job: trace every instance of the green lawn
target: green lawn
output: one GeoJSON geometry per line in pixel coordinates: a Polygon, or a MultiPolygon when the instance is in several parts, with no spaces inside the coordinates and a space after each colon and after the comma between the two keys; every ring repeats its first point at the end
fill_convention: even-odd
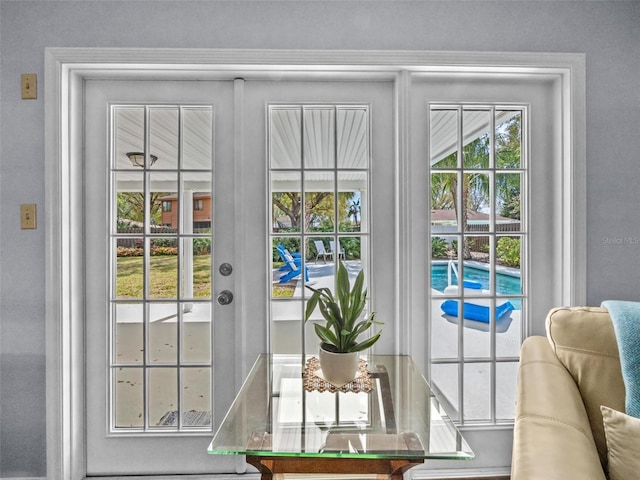
{"type": "MultiPolygon", "coordinates": [[[[150,256],[150,283],[149,287],[150,298],[160,298],[173,299],[177,298],[177,256],[173,255],[150,256]]],[[[116,298],[121,299],[134,299],[143,298],[143,257],[139,256],[117,257],[117,277],[116,298]]],[[[211,298],[211,255],[194,255],[194,298],[211,298]]],[[[280,285],[273,284],[273,298],[280,298],[292,297],[295,289],[295,285],[287,284],[280,285]]]]}
{"type": "MultiPolygon", "coordinates": [[[[150,298],[177,298],[178,273],[177,268],[177,256],[171,255],[150,257],[149,288],[150,298]]],[[[143,257],[139,256],[132,257],[117,257],[117,278],[116,297],[122,299],[143,298],[143,257]]],[[[209,298],[211,294],[211,255],[194,255],[194,269],[193,273],[194,293],[194,298],[209,298]]]]}

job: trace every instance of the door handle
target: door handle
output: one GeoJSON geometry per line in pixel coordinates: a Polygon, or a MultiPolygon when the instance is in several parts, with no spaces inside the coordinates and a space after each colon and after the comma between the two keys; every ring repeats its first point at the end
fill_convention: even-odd
{"type": "Polygon", "coordinates": [[[230,304],[233,300],[233,294],[231,291],[227,290],[223,290],[218,294],[217,299],[218,304],[223,306],[226,305],[230,304]]]}

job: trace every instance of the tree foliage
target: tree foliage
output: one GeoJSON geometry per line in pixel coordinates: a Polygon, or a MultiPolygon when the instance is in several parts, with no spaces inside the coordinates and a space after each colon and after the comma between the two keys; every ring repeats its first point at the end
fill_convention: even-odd
{"type": "MultiPolygon", "coordinates": [[[[451,170],[458,169],[458,152],[453,152],[432,167],[431,182],[431,209],[454,209],[461,220],[461,230],[466,231],[469,213],[481,211],[491,206],[490,191],[490,177],[486,171],[490,163],[490,135],[485,133],[462,147],[462,162],[465,173],[460,177],[459,173],[451,170]]],[[[517,172],[509,173],[508,169],[521,168],[521,135],[522,119],[520,114],[516,114],[496,129],[495,140],[495,156],[496,168],[500,170],[495,177],[495,197],[496,209],[502,216],[514,219],[520,219],[521,174],[517,172]]],[[[471,257],[470,247],[465,239],[462,255],[466,259],[471,257]]]]}
{"type": "MultiPolygon", "coordinates": [[[[144,193],[140,192],[119,192],[117,195],[117,210],[118,219],[123,220],[127,220],[144,223],[145,200],[144,193]]],[[[150,194],[150,216],[152,224],[161,224],[162,207],[162,203],[159,199],[168,195],[166,192],[154,192],[150,194]]]]}
{"type": "MultiPolygon", "coordinates": [[[[334,228],[333,220],[334,214],[333,192],[305,192],[305,206],[302,205],[302,196],[300,192],[273,192],[272,197],[273,207],[273,225],[295,231],[300,231],[303,223],[306,231],[321,231],[334,228]],[[287,218],[289,222],[282,222],[283,217],[287,218]]],[[[359,219],[360,209],[359,200],[355,199],[355,192],[338,192],[338,222],[346,222],[350,218],[359,219]]]]}

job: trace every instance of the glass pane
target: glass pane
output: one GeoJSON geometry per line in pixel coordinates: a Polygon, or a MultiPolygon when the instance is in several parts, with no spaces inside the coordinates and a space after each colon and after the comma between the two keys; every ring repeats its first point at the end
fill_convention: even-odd
{"type": "Polygon", "coordinates": [[[269,134],[269,152],[270,168],[275,169],[295,169],[301,167],[301,109],[298,107],[270,107],[269,111],[270,115],[269,134]]]}
{"type": "Polygon", "coordinates": [[[157,173],[149,174],[150,191],[149,197],[150,233],[176,233],[179,219],[179,209],[180,203],[176,193],[177,191],[177,174],[172,172],[157,173]]]}
{"type": "Polygon", "coordinates": [[[114,297],[117,299],[136,299],[144,297],[144,242],[143,238],[137,237],[116,238],[117,254],[115,261],[115,293],[114,297]]]}
{"type": "Polygon", "coordinates": [[[522,168],[522,163],[521,153],[522,149],[522,111],[502,110],[496,110],[496,129],[495,133],[496,149],[496,168],[522,168]]]}
{"type": "Polygon", "coordinates": [[[456,109],[432,109],[430,116],[430,164],[432,169],[450,168],[454,168],[458,166],[458,145],[459,111],[456,109]]]}
{"type": "Polygon", "coordinates": [[[464,320],[463,338],[464,344],[464,354],[465,358],[488,358],[491,353],[490,323],[494,318],[491,312],[492,306],[496,304],[492,299],[470,298],[465,298],[461,305],[462,313],[458,317],[462,316],[464,320]]]}
{"type": "Polygon", "coordinates": [[[149,281],[149,297],[153,299],[173,299],[177,297],[178,268],[177,241],[177,237],[159,237],[150,239],[149,281]]]}
{"type": "Polygon", "coordinates": [[[309,239],[309,243],[307,249],[309,260],[314,262],[316,265],[310,265],[314,272],[321,273],[331,267],[327,265],[327,261],[332,262],[333,260],[333,251],[330,247],[334,237],[313,237],[309,239]],[[321,265],[317,265],[319,261],[323,262],[321,265]]]}
{"type": "Polygon", "coordinates": [[[132,164],[127,154],[135,152],[144,153],[144,122],[145,112],[143,107],[129,107],[119,106],[113,108],[113,125],[114,129],[113,138],[114,144],[113,168],[118,169],[135,169],[139,170],[140,166],[132,164]]]}
{"type": "Polygon", "coordinates": [[[336,149],[335,140],[335,116],[333,107],[304,107],[304,168],[309,169],[322,169],[333,168],[335,164],[335,153],[336,149]]]}
{"type": "Polygon", "coordinates": [[[512,420],[515,418],[516,390],[518,366],[518,362],[498,362],[496,365],[496,418],[499,420],[512,420]]]}
{"type": "Polygon", "coordinates": [[[185,169],[210,169],[212,164],[213,111],[213,107],[184,107],[182,110],[182,149],[182,167],[185,169]]]}
{"type": "Polygon", "coordinates": [[[144,397],[143,368],[133,368],[119,367],[113,369],[114,381],[114,419],[113,423],[116,428],[144,427],[144,397]]]}
{"type": "Polygon", "coordinates": [[[177,426],[178,397],[177,392],[177,368],[148,368],[149,388],[149,397],[148,401],[149,423],[150,426],[177,426]]]}
{"type": "Polygon", "coordinates": [[[147,160],[147,168],[176,169],[178,164],[178,153],[179,149],[178,145],[179,131],[178,122],[179,116],[177,107],[154,107],[149,109],[149,134],[150,154],[147,160]]]}
{"type": "MultiPolygon", "coordinates": [[[[337,245],[334,245],[333,239],[330,243],[330,248],[334,251],[338,252],[338,258],[343,261],[349,273],[349,277],[352,282],[359,271],[367,268],[366,261],[368,257],[368,237],[362,236],[354,236],[350,237],[339,237],[337,245]]],[[[369,276],[365,274],[365,279],[369,276]]]]}
{"type": "Polygon", "coordinates": [[[211,236],[201,236],[203,237],[189,238],[183,240],[185,248],[183,253],[182,266],[183,271],[182,298],[211,298],[211,273],[212,269],[211,256],[211,236]]]}
{"type": "Polygon", "coordinates": [[[459,332],[457,317],[450,316],[442,309],[449,307],[451,303],[456,303],[455,308],[458,309],[458,301],[454,299],[447,299],[443,298],[441,293],[432,292],[432,314],[431,337],[431,357],[435,359],[452,358],[458,358],[459,332]]]}
{"type": "Polygon", "coordinates": [[[492,230],[491,226],[490,216],[488,212],[490,203],[491,187],[490,175],[485,173],[476,172],[463,174],[463,183],[462,187],[463,203],[466,207],[466,210],[462,212],[464,228],[464,232],[474,232],[479,231],[484,232],[492,230]]]}
{"type": "Polygon", "coordinates": [[[271,172],[271,179],[272,205],[272,228],[274,233],[283,232],[301,232],[301,228],[303,217],[302,207],[301,178],[301,174],[297,172],[271,172]]]}
{"type": "Polygon", "coordinates": [[[520,222],[521,217],[520,212],[522,188],[522,173],[498,173],[496,176],[496,202],[495,200],[497,231],[501,232],[510,231],[518,231],[521,229],[520,222]]]}
{"type": "Polygon", "coordinates": [[[149,305],[149,323],[148,328],[149,342],[149,346],[147,354],[149,363],[169,363],[174,364],[177,362],[178,344],[178,315],[177,308],[175,303],[154,303],[149,305]]]}
{"type": "Polygon", "coordinates": [[[492,388],[491,375],[491,363],[468,363],[464,365],[464,380],[463,385],[464,397],[463,408],[465,421],[481,420],[486,421],[491,419],[491,392],[492,388]]]}
{"type": "MultiPolygon", "coordinates": [[[[459,236],[447,235],[433,235],[431,239],[431,258],[435,261],[432,265],[432,287],[443,293],[445,287],[451,284],[457,284],[456,275],[458,268],[457,262],[455,265],[455,271],[449,272],[446,267],[447,263],[441,260],[457,260],[459,257],[459,236]],[[454,283],[446,281],[453,274],[454,283]]],[[[446,232],[446,228],[438,228],[432,227],[432,232],[440,231],[441,232],[446,232]]]]}
{"type": "Polygon", "coordinates": [[[135,233],[144,234],[144,218],[145,206],[143,188],[144,190],[144,175],[140,172],[119,172],[113,174],[113,179],[114,189],[111,206],[113,214],[113,218],[112,232],[130,234],[135,233]]]}
{"type": "Polygon", "coordinates": [[[184,304],[182,308],[183,314],[182,319],[183,323],[182,330],[182,360],[186,363],[209,363],[211,359],[211,307],[210,303],[198,303],[184,304]]]}
{"type": "MultiPolygon", "coordinates": [[[[489,266],[491,258],[492,248],[492,237],[485,235],[469,235],[467,238],[472,261],[479,262],[476,269],[470,272],[476,274],[478,269],[483,270],[489,266]]],[[[483,274],[481,279],[475,279],[482,282],[482,288],[486,289],[490,289],[491,282],[489,277],[483,274]],[[487,282],[483,282],[486,278],[487,282]]],[[[479,231],[483,229],[478,228],[479,231]]]]}
{"type": "Polygon", "coordinates": [[[458,213],[457,208],[460,203],[458,199],[459,191],[458,186],[459,182],[457,173],[449,172],[437,172],[431,174],[431,219],[432,233],[450,233],[458,231],[458,213]]]}
{"type": "Polygon", "coordinates": [[[500,269],[502,274],[499,278],[500,282],[498,285],[497,293],[503,295],[519,295],[523,293],[522,290],[520,270],[520,264],[522,248],[522,237],[517,235],[512,236],[498,236],[496,246],[496,263],[507,268],[500,269]]]}
{"type": "MultiPolygon", "coordinates": [[[[179,210],[181,203],[176,193],[169,193],[164,195],[157,195],[156,201],[160,206],[160,226],[172,229],[168,231],[177,232],[179,217],[179,210]]],[[[157,228],[154,230],[158,231],[157,228]]]]}
{"type": "Polygon", "coordinates": [[[314,172],[305,174],[305,222],[306,230],[310,232],[330,232],[334,230],[335,226],[334,198],[334,176],[333,172],[314,172]]]}
{"type": "Polygon", "coordinates": [[[457,364],[433,364],[431,368],[431,381],[432,387],[437,394],[439,400],[446,405],[445,409],[452,420],[456,421],[460,420],[459,407],[459,392],[458,388],[459,382],[459,370],[457,364]]]}
{"type": "MultiPolygon", "coordinates": [[[[280,298],[274,298],[271,303],[271,316],[272,320],[271,327],[271,352],[279,354],[300,354],[302,351],[301,334],[302,336],[302,319],[304,315],[303,306],[303,302],[299,300],[293,300],[289,297],[284,299],[280,298]]],[[[308,345],[306,352],[317,351],[317,340],[314,334],[313,341],[313,350],[310,350],[308,345]]],[[[302,289],[297,289],[296,296],[299,298],[302,293],[302,289]]]]}
{"type": "Polygon", "coordinates": [[[182,427],[198,427],[211,426],[211,369],[203,367],[190,367],[181,369],[183,402],[182,417],[182,427]]]}
{"type": "Polygon", "coordinates": [[[115,316],[114,320],[115,324],[115,339],[113,363],[120,364],[141,364],[144,359],[144,336],[143,325],[144,321],[143,310],[143,304],[115,304],[115,316]]]}
{"type": "Polygon", "coordinates": [[[363,205],[363,199],[365,202],[367,197],[365,193],[368,187],[368,174],[364,172],[338,172],[338,200],[339,232],[367,232],[369,222],[367,205],[363,205]]]}
{"type": "MultiPolygon", "coordinates": [[[[470,259],[464,262],[462,268],[462,275],[464,279],[465,295],[472,298],[487,295],[492,292],[493,280],[493,276],[490,272],[490,264],[478,261],[473,262],[471,259],[479,258],[477,254],[472,253],[468,258],[470,259]]],[[[487,244],[490,250],[490,237],[480,236],[476,237],[464,236],[464,244],[463,248],[468,248],[470,253],[475,247],[475,241],[487,244]]],[[[490,260],[487,256],[486,261],[490,260]]]]}
{"type": "Polygon", "coordinates": [[[491,113],[487,110],[469,110],[465,109],[463,112],[463,164],[464,168],[488,168],[490,155],[490,125],[491,113]]]}
{"type": "Polygon", "coordinates": [[[300,238],[295,237],[277,237],[273,239],[272,258],[272,279],[273,283],[272,292],[272,297],[277,298],[288,298],[294,295],[297,288],[298,280],[302,277],[303,267],[304,266],[305,275],[308,279],[308,268],[303,263],[300,238]]]}
{"type": "Polygon", "coordinates": [[[202,202],[198,206],[197,200],[210,199],[212,195],[212,176],[211,171],[203,171],[199,172],[186,172],[181,175],[183,194],[189,193],[193,195],[194,201],[189,204],[193,207],[198,207],[198,213],[194,212],[194,222],[211,221],[211,202],[202,202]],[[205,218],[199,217],[198,214],[205,215],[205,218]]]}
{"type": "MultiPolygon", "coordinates": [[[[522,334],[521,328],[522,324],[521,319],[522,315],[521,300],[510,299],[509,301],[513,304],[515,308],[509,315],[505,315],[496,321],[496,357],[500,358],[511,357],[518,357],[520,350],[522,334]]],[[[507,300],[499,300],[500,304],[507,300]]]]}
{"type": "Polygon", "coordinates": [[[369,165],[369,125],[368,110],[364,107],[337,107],[337,138],[338,168],[357,169],[367,169],[369,165]]]}

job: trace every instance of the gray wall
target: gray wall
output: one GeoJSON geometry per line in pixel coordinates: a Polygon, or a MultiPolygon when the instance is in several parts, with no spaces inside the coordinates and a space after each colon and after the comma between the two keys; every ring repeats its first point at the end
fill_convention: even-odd
{"type": "Polygon", "coordinates": [[[45,340],[44,137],[44,47],[114,47],[364,49],[565,52],[584,52],[587,60],[587,272],[588,304],[595,305],[606,299],[638,300],[640,271],[640,65],[640,2],[610,1],[522,1],[500,2],[472,1],[205,1],[2,1],[0,8],[0,104],[0,477],[45,476],[45,340]],[[37,203],[40,227],[35,231],[19,230],[19,204],[37,203]],[[39,99],[20,101],[20,73],[38,73],[39,99]]]}

